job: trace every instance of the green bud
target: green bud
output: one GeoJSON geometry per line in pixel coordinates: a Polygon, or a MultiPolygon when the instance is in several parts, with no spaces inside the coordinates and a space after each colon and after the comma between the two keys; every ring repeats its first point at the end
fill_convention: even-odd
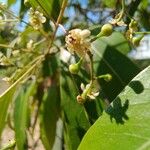
{"type": "Polygon", "coordinates": [[[80,68],[79,67],[77,64],[73,64],[69,65],[69,71],[73,74],[78,74],[80,68]]]}
{"type": "Polygon", "coordinates": [[[69,71],[73,74],[78,74],[79,71],[81,66],[82,62],[83,59],[81,58],[78,63],[69,65],[69,71]]]}
{"type": "Polygon", "coordinates": [[[102,79],[102,78],[106,81],[108,82],[112,80],[112,78],[111,74],[103,74],[105,75],[101,75],[96,78],[98,79],[102,79]]]}
{"type": "Polygon", "coordinates": [[[138,25],[137,21],[136,21],[132,19],[129,25],[130,28],[137,28],[138,25]]]}
{"type": "Polygon", "coordinates": [[[113,30],[113,26],[110,24],[106,24],[102,26],[101,31],[97,36],[101,37],[102,36],[110,36],[112,34],[113,30]]]}
{"type": "Polygon", "coordinates": [[[111,74],[106,74],[104,78],[104,80],[108,82],[112,80],[112,78],[111,74]]]}
{"type": "Polygon", "coordinates": [[[141,35],[143,36],[135,37],[132,38],[132,42],[134,46],[139,46],[140,44],[140,42],[144,36],[145,35],[141,35]]]}

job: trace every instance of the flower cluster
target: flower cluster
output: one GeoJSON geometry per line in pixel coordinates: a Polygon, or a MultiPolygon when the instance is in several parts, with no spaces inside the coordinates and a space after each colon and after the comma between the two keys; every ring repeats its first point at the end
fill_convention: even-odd
{"type": "Polygon", "coordinates": [[[96,88],[96,84],[92,82],[91,82],[85,86],[82,82],[81,87],[82,92],[83,90],[82,94],[77,96],[77,100],[79,104],[83,104],[86,100],[88,98],[91,100],[95,100],[98,95],[99,95],[99,90],[97,86],[96,88]]]}
{"type": "Polygon", "coordinates": [[[90,48],[90,44],[89,37],[91,33],[89,30],[85,29],[84,30],[78,29],[74,29],[69,31],[67,37],[66,35],[66,40],[65,38],[67,48],[71,53],[75,52],[79,57],[84,57],[86,54],[88,50],[89,52],[90,48]]]}
{"type": "Polygon", "coordinates": [[[32,25],[35,30],[37,30],[41,28],[42,28],[42,24],[46,22],[46,18],[42,15],[44,14],[36,10],[35,9],[35,12],[33,8],[30,8],[29,14],[30,16],[29,21],[31,25],[32,25]]]}

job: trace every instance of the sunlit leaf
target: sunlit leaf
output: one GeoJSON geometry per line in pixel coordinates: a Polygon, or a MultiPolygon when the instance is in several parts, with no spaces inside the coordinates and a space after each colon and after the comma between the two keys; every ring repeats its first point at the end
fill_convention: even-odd
{"type": "Polygon", "coordinates": [[[148,67],[137,75],[126,87],[117,97],[107,109],[103,116],[99,118],[93,126],[92,126],[84,137],[78,149],[79,150],[90,150],[92,149],[97,150],[102,149],[106,150],[109,149],[113,150],[120,149],[125,150],[146,149],[148,150],[150,146],[150,141],[149,143],[150,135],[150,131],[149,133],[150,128],[149,123],[150,125],[150,108],[149,110],[150,104],[150,67],[148,67]]]}

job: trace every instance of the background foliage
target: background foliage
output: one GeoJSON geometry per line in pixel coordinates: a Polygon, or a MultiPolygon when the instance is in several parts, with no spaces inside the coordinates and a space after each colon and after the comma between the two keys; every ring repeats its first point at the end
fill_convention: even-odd
{"type": "MultiPolygon", "coordinates": [[[[99,148],[112,150],[117,148],[128,149],[145,149],[150,147],[149,140],[150,136],[149,132],[149,110],[150,84],[149,73],[150,75],[149,60],[134,60],[134,58],[129,58],[128,55],[135,47],[125,36],[128,26],[122,27],[114,26],[114,31],[112,35],[108,37],[102,37],[97,39],[91,43],[91,50],[93,54],[94,66],[94,70],[97,76],[109,73],[112,75],[112,79],[109,83],[102,79],[98,80],[100,87],[100,95],[93,101],[87,101],[82,105],[77,103],[76,96],[81,93],[80,84],[82,83],[86,84],[90,81],[89,72],[89,62],[84,61],[79,73],[76,75],[71,74],[68,69],[70,64],[78,61],[79,57],[75,55],[71,55],[66,51],[65,40],[65,34],[62,29],[61,24],[68,31],[75,28],[88,29],[91,31],[91,38],[95,37],[100,31],[101,26],[113,18],[122,10],[122,0],[86,0],[82,1],[78,0],[44,0],[29,0],[25,2],[24,0],[7,0],[7,6],[0,4],[0,85],[0,125],[1,147],[5,147],[3,142],[4,133],[8,128],[15,132],[12,141],[5,141],[7,147],[16,148],[20,150],[38,148],[38,144],[42,141],[42,149],[50,150],[51,149],[65,149],[69,150],[84,149],[88,150],[99,148]],[[46,21],[41,29],[37,30],[29,23],[29,11],[30,7],[37,9],[45,15],[46,21]],[[19,10],[19,12],[13,13],[12,8],[19,10]]],[[[138,31],[146,31],[150,30],[150,21],[149,0],[125,0],[125,10],[123,18],[127,26],[132,18],[138,22],[138,31]]]]}

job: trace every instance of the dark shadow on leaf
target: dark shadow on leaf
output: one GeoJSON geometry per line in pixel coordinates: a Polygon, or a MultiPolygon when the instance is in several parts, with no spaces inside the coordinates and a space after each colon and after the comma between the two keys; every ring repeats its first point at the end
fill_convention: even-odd
{"type": "Polygon", "coordinates": [[[113,103],[107,108],[106,113],[110,115],[110,119],[112,123],[113,119],[115,120],[117,124],[124,124],[126,120],[130,119],[129,118],[126,113],[128,109],[129,105],[129,100],[126,100],[124,104],[122,106],[121,100],[122,99],[119,98],[115,99],[113,103]]]}
{"type": "Polygon", "coordinates": [[[85,129],[81,127],[77,127],[77,128],[78,135],[80,139],[81,141],[84,135],[85,135],[86,131],[85,129]]]}
{"type": "Polygon", "coordinates": [[[129,85],[129,87],[131,87],[137,95],[138,94],[139,94],[143,92],[144,88],[144,87],[140,81],[131,81],[129,85]]]}
{"type": "Polygon", "coordinates": [[[115,47],[108,46],[104,49],[106,50],[101,54],[100,50],[96,53],[95,58],[98,62],[94,64],[97,70],[96,74],[99,75],[100,75],[108,73],[112,75],[112,80],[109,82],[107,82],[103,80],[99,80],[99,82],[104,93],[106,94],[109,101],[112,102],[114,99],[124,88],[131,80],[136,75],[138,74],[140,70],[139,70],[137,66],[135,66],[133,62],[128,58],[116,49],[115,47]],[[128,68],[128,72],[127,70],[128,68]]]}
{"type": "Polygon", "coordinates": [[[94,101],[87,101],[84,105],[86,111],[88,115],[90,123],[92,124],[97,120],[99,116],[96,108],[96,102],[94,101]]]}

